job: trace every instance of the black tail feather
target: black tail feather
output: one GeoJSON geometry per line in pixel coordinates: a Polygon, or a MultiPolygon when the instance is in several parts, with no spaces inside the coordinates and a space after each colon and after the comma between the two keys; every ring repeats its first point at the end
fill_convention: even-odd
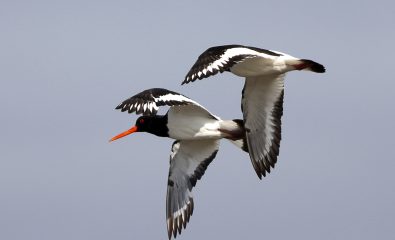
{"type": "Polygon", "coordinates": [[[305,69],[318,73],[324,73],[326,71],[325,67],[321,64],[318,63],[311,60],[305,59],[301,59],[301,60],[306,67],[305,68],[305,69]]]}

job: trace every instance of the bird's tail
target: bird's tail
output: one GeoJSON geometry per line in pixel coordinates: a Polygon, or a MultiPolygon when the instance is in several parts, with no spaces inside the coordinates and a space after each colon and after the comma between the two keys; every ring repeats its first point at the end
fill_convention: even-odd
{"type": "Polygon", "coordinates": [[[227,139],[232,143],[236,145],[236,146],[240,148],[244,151],[248,153],[249,152],[248,149],[247,141],[245,133],[244,125],[244,121],[240,119],[235,119],[230,122],[236,123],[239,127],[241,129],[242,129],[243,134],[243,138],[237,140],[227,139]]]}
{"type": "Polygon", "coordinates": [[[314,72],[319,73],[323,73],[326,71],[325,67],[321,64],[318,63],[311,60],[305,59],[300,59],[297,64],[294,65],[294,67],[298,70],[305,70],[314,72]]]}

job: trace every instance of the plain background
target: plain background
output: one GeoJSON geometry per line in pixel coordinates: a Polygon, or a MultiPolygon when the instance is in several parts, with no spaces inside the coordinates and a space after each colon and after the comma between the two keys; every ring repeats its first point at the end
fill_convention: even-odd
{"type": "Polygon", "coordinates": [[[165,198],[171,140],[144,134],[137,134],[109,144],[107,139],[131,127],[137,117],[113,110],[121,101],[147,88],[163,87],[185,94],[225,119],[241,118],[240,101],[243,80],[227,73],[183,86],[181,81],[200,53],[211,46],[237,43],[285,52],[298,57],[312,59],[325,65],[328,73],[292,72],[286,78],[282,141],[279,160],[273,172],[261,181],[257,178],[247,155],[226,141],[222,142],[219,154],[195,189],[195,213],[179,239],[391,239],[395,236],[395,165],[394,126],[395,80],[393,76],[395,31],[395,6],[392,1],[112,1],[34,1],[0,0],[0,240],[166,239],[165,198]]]}

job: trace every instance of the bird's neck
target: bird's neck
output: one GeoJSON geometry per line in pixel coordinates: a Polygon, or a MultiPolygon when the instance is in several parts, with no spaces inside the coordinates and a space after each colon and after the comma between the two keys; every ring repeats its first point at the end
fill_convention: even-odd
{"type": "Polygon", "coordinates": [[[151,123],[151,124],[146,131],[149,133],[153,134],[160,137],[167,137],[169,136],[168,132],[169,130],[167,126],[167,115],[162,115],[158,116],[152,116],[151,123]]]}

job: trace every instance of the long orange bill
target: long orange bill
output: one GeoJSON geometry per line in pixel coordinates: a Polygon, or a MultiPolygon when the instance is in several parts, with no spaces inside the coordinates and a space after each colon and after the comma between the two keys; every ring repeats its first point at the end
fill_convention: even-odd
{"type": "Polygon", "coordinates": [[[137,126],[133,126],[132,128],[110,139],[109,142],[111,142],[118,139],[128,135],[137,131],[138,130],[137,126]]]}

